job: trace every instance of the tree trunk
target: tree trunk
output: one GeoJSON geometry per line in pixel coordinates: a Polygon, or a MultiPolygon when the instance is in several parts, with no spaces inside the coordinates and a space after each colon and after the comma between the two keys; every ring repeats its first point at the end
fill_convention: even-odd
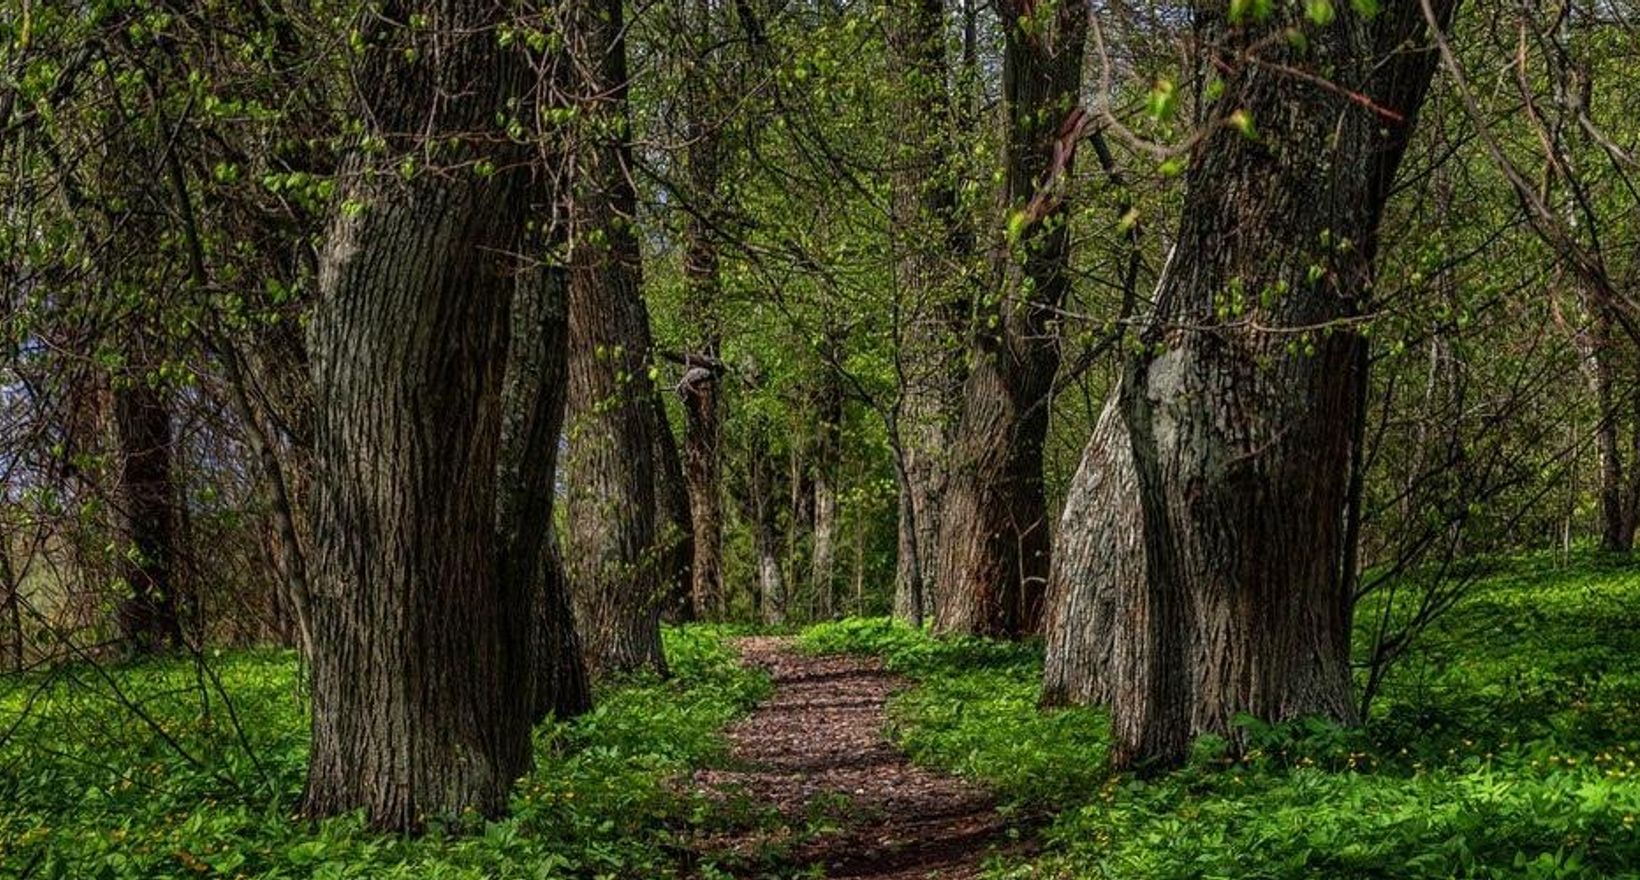
{"type": "Polygon", "coordinates": [[[923,574],[924,567],[933,564],[933,559],[925,560],[917,537],[920,531],[918,525],[922,512],[919,508],[913,483],[909,475],[909,453],[896,462],[897,520],[897,577],[893,608],[894,617],[920,628],[930,617],[929,611],[931,604],[925,592],[929,587],[929,581],[923,574]]]}
{"type": "MultiPolygon", "coordinates": [[[[1256,138],[1235,124],[1212,128],[1190,167],[1175,260],[1162,281],[1142,353],[1131,358],[1118,394],[1136,470],[1146,574],[1130,610],[1116,635],[1117,674],[1104,686],[1113,703],[1113,762],[1120,767],[1182,761],[1193,733],[1211,733],[1243,741],[1234,719],[1244,713],[1273,723],[1311,714],[1347,722],[1355,719],[1349,667],[1351,596],[1342,568],[1352,446],[1362,411],[1359,345],[1351,321],[1370,301],[1379,219],[1434,67],[1434,52],[1403,49],[1426,33],[1419,4],[1403,4],[1370,18],[1348,13],[1311,34],[1307,53],[1267,38],[1270,29],[1302,25],[1302,12],[1283,11],[1261,26],[1231,25],[1220,9],[1197,11],[1197,33],[1226,77],[1223,96],[1208,106],[1209,115],[1238,112],[1259,123],[1256,138]],[[1371,108],[1300,77],[1271,77],[1236,54],[1244,51],[1364,89],[1371,108]]],[[[1137,569],[1128,554],[1112,553],[1086,570],[1087,580],[1131,577],[1137,569]]],[[[1120,487],[1125,463],[1113,456],[1098,479],[1120,487]]],[[[1108,525],[1118,533],[1090,536],[1091,543],[1112,542],[1134,526],[1132,517],[1108,525]]],[[[1437,5],[1448,16],[1454,1],[1437,5]]]]}
{"type": "Polygon", "coordinates": [[[12,672],[22,672],[25,665],[25,640],[22,619],[21,585],[19,576],[12,559],[12,535],[6,531],[0,531],[0,590],[4,590],[0,605],[8,632],[6,642],[6,652],[12,672]]]}
{"type": "Polygon", "coordinates": [[[826,343],[833,347],[822,375],[815,404],[817,420],[812,490],[813,522],[811,573],[816,620],[829,620],[836,614],[835,586],[838,515],[837,485],[841,454],[841,431],[844,412],[844,390],[834,368],[840,357],[841,341],[834,337],[826,343]]]}
{"type": "Polygon", "coordinates": [[[177,649],[184,646],[179,585],[174,566],[176,561],[177,515],[172,471],[172,435],[169,410],[160,391],[149,385],[141,374],[126,378],[113,392],[113,410],[121,457],[121,476],[126,530],[132,549],[123,555],[123,575],[132,594],[120,607],[119,620],[124,641],[138,652],[153,652],[167,645],[177,649]]]}
{"type": "Polygon", "coordinates": [[[314,632],[312,742],[304,812],[315,817],[363,809],[376,828],[415,831],[429,818],[502,814],[511,784],[531,765],[531,696],[527,608],[497,564],[503,542],[496,532],[508,320],[529,186],[528,153],[511,145],[496,124],[531,81],[523,58],[494,39],[500,7],[443,0],[425,3],[389,3],[367,27],[358,110],[385,149],[358,151],[343,165],[342,199],[327,236],[310,339],[316,401],[312,592],[314,632]],[[429,169],[405,179],[393,172],[402,156],[426,157],[424,136],[436,139],[448,169],[429,169]],[[485,160],[503,170],[490,175],[474,174],[470,166],[485,160]],[[395,23],[422,18],[416,29],[395,23]]]}
{"type": "Polygon", "coordinates": [[[1591,298],[1585,298],[1585,305],[1594,310],[1594,318],[1581,353],[1589,386],[1596,399],[1598,416],[1596,435],[1600,472],[1600,493],[1602,517],[1601,548],[1609,552],[1628,553],[1633,549],[1634,531],[1629,486],[1625,479],[1622,437],[1628,401],[1619,401],[1617,391],[1618,361],[1610,306],[1591,302],[1591,298]]]}
{"type": "Polygon", "coordinates": [[[635,231],[636,197],[632,174],[625,35],[621,0],[579,0],[571,13],[580,37],[573,47],[586,141],[579,147],[570,284],[569,443],[564,469],[569,489],[565,555],[589,668],[595,674],[645,669],[665,672],[659,624],[670,581],[663,536],[658,534],[657,449],[659,426],[650,374],[652,345],[648,317],[641,295],[640,249],[635,231]]]}
{"type": "Polygon", "coordinates": [[[1134,680],[1136,657],[1118,655],[1117,650],[1134,647],[1134,642],[1117,639],[1117,633],[1143,629],[1145,565],[1138,486],[1126,426],[1114,396],[1105,404],[1067,494],[1054,546],[1046,616],[1045,675],[1041,700],[1045,706],[1103,704],[1115,701],[1114,682],[1134,680]]]}
{"type": "Polygon", "coordinates": [[[969,287],[960,279],[973,250],[972,237],[959,215],[956,172],[951,163],[952,146],[943,0],[895,0],[890,6],[888,31],[890,70],[896,81],[897,113],[906,124],[891,174],[896,287],[904,304],[899,359],[904,407],[897,424],[910,486],[899,503],[915,507],[898,518],[909,531],[901,536],[896,578],[895,614],[902,619],[920,621],[931,614],[940,507],[965,367],[960,345],[970,310],[969,287]],[[910,582],[914,570],[921,573],[922,583],[910,582]],[[920,608],[912,609],[913,596],[922,596],[920,608]]]}
{"type": "Polygon", "coordinates": [[[657,515],[657,538],[662,548],[661,562],[666,603],[664,610],[671,620],[688,621],[696,618],[692,592],[696,550],[689,491],[676,438],[672,432],[659,389],[652,388],[654,413],[657,515]]]}
{"type": "Polygon", "coordinates": [[[758,564],[758,585],[763,622],[768,625],[785,624],[787,608],[786,580],[782,565],[782,538],[779,521],[779,506],[775,499],[778,489],[775,473],[776,463],[765,448],[753,452],[750,486],[752,496],[749,500],[754,522],[754,541],[758,564]]]}
{"type": "Polygon", "coordinates": [[[685,465],[694,535],[695,559],[692,574],[691,595],[697,617],[720,620],[726,611],[722,579],[721,409],[719,380],[714,370],[704,366],[689,367],[678,389],[684,408],[686,423],[685,465]]]}
{"type": "Polygon", "coordinates": [[[511,308],[511,336],[504,387],[497,512],[498,566],[510,607],[529,609],[514,622],[527,628],[510,634],[510,638],[530,645],[530,662],[525,671],[531,720],[539,720],[549,714],[564,718],[585,712],[593,704],[553,518],[557,460],[564,419],[567,372],[568,274],[561,266],[540,265],[521,272],[511,308]]]}
{"type": "MultiPolygon", "coordinates": [[[[279,637],[296,642],[304,659],[311,663],[313,647],[310,581],[308,573],[307,551],[297,527],[296,496],[289,477],[293,473],[275,450],[271,435],[251,399],[249,384],[240,356],[229,339],[219,344],[220,360],[227,375],[228,390],[236,412],[244,426],[247,439],[268,486],[272,531],[269,556],[281,575],[272,603],[280,619],[279,637]]],[[[293,448],[290,457],[306,462],[309,449],[293,448]]]]}
{"type": "Polygon", "coordinates": [[[1006,136],[1002,199],[1012,228],[1021,234],[996,256],[1000,291],[985,304],[988,317],[976,327],[971,370],[964,385],[962,407],[945,495],[941,500],[935,630],[1015,638],[1038,630],[1049,565],[1049,534],[1042,476],[1042,449],[1048,425],[1050,394],[1060,358],[1056,317],[1069,289],[1069,237],[1062,203],[1035,223],[1017,224],[1052,173],[1059,129],[1077,102],[1087,11],[1077,3],[1008,11],[1003,71],[1006,136]]]}

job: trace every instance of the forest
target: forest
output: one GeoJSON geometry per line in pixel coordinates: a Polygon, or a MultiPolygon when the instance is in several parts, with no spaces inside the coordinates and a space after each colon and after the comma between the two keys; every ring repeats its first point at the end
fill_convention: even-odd
{"type": "Polygon", "coordinates": [[[0,0],[0,878],[864,878],[973,880],[1640,877],[1640,86],[1640,4],[1604,0],[0,0]]]}

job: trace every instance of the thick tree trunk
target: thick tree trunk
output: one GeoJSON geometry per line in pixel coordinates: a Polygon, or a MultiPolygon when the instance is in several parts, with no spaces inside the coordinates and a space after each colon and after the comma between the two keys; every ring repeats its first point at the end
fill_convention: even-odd
{"type": "MultiPolygon", "coordinates": [[[[1000,290],[987,305],[991,317],[976,326],[972,367],[964,385],[962,407],[940,518],[936,611],[936,631],[1017,637],[1039,629],[1049,564],[1049,533],[1042,475],[1042,449],[1048,425],[1050,395],[1060,356],[1056,317],[1069,289],[1069,238],[1062,205],[1024,227],[1021,236],[997,257],[1000,290]]],[[[1012,226],[1050,177],[1060,127],[1077,102],[1087,11],[1077,3],[1008,11],[1003,73],[1006,134],[1002,199],[1012,226]]]]}
{"type": "MultiPolygon", "coordinates": [[[[1116,660],[1103,690],[1113,707],[1113,760],[1119,767],[1178,762],[1195,732],[1241,739],[1235,718],[1243,713],[1274,722],[1310,715],[1353,721],[1349,656],[1351,594],[1343,571],[1351,453],[1362,408],[1359,345],[1351,323],[1370,299],[1379,219],[1434,67],[1434,53],[1405,51],[1425,33],[1419,4],[1404,4],[1370,18],[1348,13],[1311,34],[1307,53],[1264,41],[1266,29],[1301,25],[1302,12],[1282,12],[1262,27],[1232,26],[1219,9],[1197,11],[1198,44],[1213,48],[1227,87],[1209,113],[1243,112],[1259,123],[1257,139],[1230,126],[1215,128],[1199,148],[1189,175],[1175,260],[1162,281],[1143,353],[1130,360],[1118,397],[1130,439],[1145,554],[1143,584],[1118,588],[1116,660]],[[1255,50],[1272,60],[1361,88],[1374,108],[1299,77],[1272,77],[1235,54],[1255,50]]],[[[1118,551],[1084,568],[1087,580],[1132,578],[1136,560],[1118,551]]],[[[1084,538],[1091,546],[1118,541],[1136,521],[1115,516],[1084,538]]],[[[1112,455],[1097,479],[1119,488],[1127,463],[1112,455]]],[[[1066,572],[1088,564],[1085,556],[1059,563],[1066,572]]],[[[1448,15],[1454,2],[1436,3],[1448,15]]]]}
{"type": "Polygon", "coordinates": [[[956,422],[965,367],[961,346],[971,305],[962,275],[974,248],[971,234],[958,215],[957,181],[951,163],[952,137],[943,0],[895,0],[890,4],[888,33],[890,69],[896,82],[897,110],[906,127],[891,174],[896,287],[904,303],[900,359],[903,405],[897,428],[906,463],[909,491],[901,494],[901,504],[913,507],[898,518],[907,533],[900,535],[894,613],[903,620],[921,620],[931,615],[941,499],[956,422]],[[911,583],[914,570],[921,574],[921,583],[911,583]],[[911,604],[920,595],[920,608],[911,604]]]}
{"type": "Polygon", "coordinates": [[[120,453],[125,526],[132,551],[123,554],[123,575],[132,594],[121,606],[119,617],[124,642],[139,652],[153,652],[167,645],[176,648],[184,647],[180,587],[176,573],[177,513],[173,480],[171,415],[161,392],[137,375],[114,389],[113,408],[120,453]]]}
{"type": "Polygon", "coordinates": [[[647,669],[665,672],[659,624],[673,573],[667,570],[667,548],[659,532],[658,415],[650,375],[652,347],[648,317],[641,295],[641,258],[635,230],[636,196],[632,175],[625,34],[620,0],[577,0],[572,13],[579,39],[571,48],[581,80],[576,86],[586,125],[586,142],[579,146],[570,289],[569,444],[564,468],[569,489],[565,557],[589,668],[595,674],[647,669]]]}
{"type": "Polygon", "coordinates": [[[312,744],[304,810],[313,816],[363,809],[376,827],[414,831],[430,818],[502,814],[511,785],[531,764],[531,664],[527,609],[497,565],[502,542],[496,534],[504,372],[509,317],[528,190],[527,154],[508,145],[496,122],[529,81],[525,63],[495,39],[500,7],[444,0],[424,3],[389,3],[367,28],[359,113],[385,145],[385,157],[362,151],[344,165],[341,208],[330,223],[311,331],[311,366],[316,397],[313,592],[312,744]],[[406,181],[390,170],[401,155],[425,156],[423,136],[438,138],[439,156],[453,168],[427,170],[406,181]],[[468,166],[484,159],[503,171],[475,175],[468,166]],[[403,27],[414,16],[425,26],[403,27]]]}

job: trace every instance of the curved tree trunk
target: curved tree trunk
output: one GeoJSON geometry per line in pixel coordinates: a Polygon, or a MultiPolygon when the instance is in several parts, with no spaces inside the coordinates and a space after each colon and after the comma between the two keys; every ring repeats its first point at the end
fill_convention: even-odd
{"type": "MultiPolygon", "coordinates": [[[[972,367],[964,385],[962,407],[945,493],[941,502],[935,626],[938,632],[1017,637],[1038,630],[1049,567],[1049,533],[1042,475],[1042,449],[1048,425],[1050,396],[1060,357],[1056,317],[1068,291],[1069,236],[1062,203],[1047,216],[1025,225],[1022,238],[997,256],[1000,290],[989,305],[995,320],[982,320],[976,329],[972,367]]],[[[1008,25],[1003,74],[1007,128],[1003,201],[1012,226],[1052,174],[1061,125],[1077,103],[1087,11],[1077,3],[1004,11],[1008,25]]]]}
{"type": "MultiPolygon", "coordinates": [[[[1302,12],[1283,11],[1261,26],[1232,26],[1221,9],[1197,11],[1197,30],[1226,74],[1224,93],[1209,113],[1243,112],[1259,123],[1257,138],[1226,125],[1213,130],[1191,166],[1174,264],[1163,278],[1143,353],[1131,359],[1118,394],[1136,470],[1145,552],[1143,595],[1117,632],[1116,656],[1134,658],[1132,679],[1117,674],[1106,686],[1113,707],[1113,760],[1119,767],[1182,761],[1193,733],[1215,733],[1239,742],[1238,714],[1276,722],[1308,715],[1354,720],[1349,661],[1351,594],[1343,572],[1351,454],[1361,413],[1360,340],[1350,322],[1370,299],[1379,219],[1434,67],[1434,52],[1404,50],[1425,33],[1420,4],[1402,4],[1371,18],[1345,13],[1329,27],[1312,30],[1307,53],[1274,42],[1251,48],[1273,28],[1302,25],[1302,12]],[[1299,69],[1321,69],[1331,81],[1360,85],[1373,108],[1299,77],[1272,77],[1235,55],[1253,50],[1299,69]]],[[[1090,580],[1132,576],[1120,553],[1088,570],[1090,580]]],[[[1113,527],[1131,529],[1133,520],[1119,517],[1113,527]]],[[[1435,4],[1448,15],[1455,2],[1435,4]]]]}
{"type": "Polygon", "coordinates": [[[650,374],[652,346],[648,317],[641,295],[641,258],[635,230],[636,198],[632,174],[624,26],[621,0],[577,0],[571,13],[580,37],[573,47],[587,143],[580,145],[578,183],[573,198],[574,231],[570,282],[569,439],[564,476],[569,489],[564,547],[566,564],[589,668],[595,674],[643,669],[666,671],[658,623],[668,597],[667,549],[659,533],[658,414],[650,374]]]}
{"type": "Polygon", "coordinates": [[[500,7],[443,0],[388,4],[366,29],[360,114],[385,144],[387,164],[406,154],[422,155],[422,134],[438,137],[444,160],[462,164],[488,158],[504,171],[485,177],[466,171],[423,173],[404,181],[362,150],[344,164],[342,203],[330,226],[311,331],[311,364],[317,408],[315,430],[312,743],[304,811],[317,817],[364,809],[373,826],[417,830],[428,818],[502,814],[512,784],[532,762],[530,689],[518,687],[531,655],[519,621],[530,617],[497,567],[497,487],[508,321],[528,188],[527,158],[492,131],[509,98],[523,96],[528,77],[524,60],[494,39],[500,7]],[[394,24],[414,16],[426,23],[415,30],[394,24]],[[460,102],[443,101],[447,95],[483,96],[460,102]]]}

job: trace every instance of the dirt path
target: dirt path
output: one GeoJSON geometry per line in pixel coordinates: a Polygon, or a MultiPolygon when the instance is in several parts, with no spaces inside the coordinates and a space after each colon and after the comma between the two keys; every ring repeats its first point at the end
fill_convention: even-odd
{"type": "MultiPolygon", "coordinates": [[[[827,878],[878,878],[882,880],[968,880],[982,876],[981,867],[991,853],[1009,847],[1008,826],[986,794],[966,781],[914,766],[885,736],[885,705],[892,694],[908,684],[905,679],[884,671],[876,658],[803,655],[787,638],[751,637],[735,642],[745,660],[770,671],[776,689],[768,700],[729,730],[737,770],[698,772],[694,781],[710,792],[743,796],[752,803],[778,809],[787,846],[779,869],[746,870],[745,877],[820,869],[827,878]]],[[[710,849],[746,852],[770,844],[769,832],[716,841],[710,849]]]]}

